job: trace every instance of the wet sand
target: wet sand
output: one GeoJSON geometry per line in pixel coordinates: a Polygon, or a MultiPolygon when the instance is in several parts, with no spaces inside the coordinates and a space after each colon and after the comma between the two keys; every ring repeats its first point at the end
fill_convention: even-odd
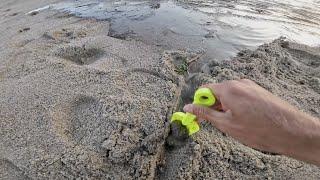
{"type": "Polygon", "coordinates": [[[303,110],[315,116],[320,117],[319,107],[320,99],[319,49],[280,40],[261,46],[255,51],[243,51],[231,61],[216,62],[211,60],[205,64],[201,64],[203,57],[189,66],[188,74],[177,70],[177,63],[193,59],[197,54],[181,51],[165,51],[160,47],[135,40],[123,40],[108,36],[110,28],[109,22],[87,18],[83,19],[55,11],[48,11],[30,14],[25,14],[37,7],[45,6],[49,1],[32,0],[27,2],[21,1],[0,1],[0,129],[0,179],[72,179],[76,178],[91,179],[188,179],[223,178],[229,179],[242,178],[319,179],[320,175],[319,168],[286,157],[259,152],[240,144],[208,124],[202,124],[202,130],[190,139],[172,139],[169,122],[170,115],[188,101],[195,88],[201,84],[239,78],[249,78],[303,110]]]}

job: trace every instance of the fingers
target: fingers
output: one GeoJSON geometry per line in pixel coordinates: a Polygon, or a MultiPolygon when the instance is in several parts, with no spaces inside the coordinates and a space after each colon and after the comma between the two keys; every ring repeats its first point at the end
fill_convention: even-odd
{"type": "Polygon", "coordinates": [[[225,98],[222,97],[230,95],[230,90],[233,90],[238,91],[241,87],[245,87],[254,85],[258,85],[255,82],[248,79],[240,79],[238,80],[231,80],[220,83],[215,83],[203,85],[200,87],[203,87],[211,89],[211,90],[218,100],[218,101],[225,98]]]}
{"type": "Polygon", "coordinates": [[[221,102],[218,100],[216,100],[215,104],[211,107],[209,108],[219,111],[223,111],[223,108],[221,102]]]}
{"type": "Polygon", "coordinates": [[[211,90],[215,97],[219,100],[222,95],[223,91],[223,86],[220,85],[222,84],[208,84],[200,86],[203,88],[207,88],[211,89],[211,90]]]}
{"type": "Polygon", "coordinates": [[[184,111],[187,112],[191,113],[197,116],[198,119],[203,119],[208,121],[216,125],[224,123],[229,120],[229,114],[227,113],[221,112],[211,109],[207,107],[199,106],[191,104],[189,104],[184,107],[184,111]]]}

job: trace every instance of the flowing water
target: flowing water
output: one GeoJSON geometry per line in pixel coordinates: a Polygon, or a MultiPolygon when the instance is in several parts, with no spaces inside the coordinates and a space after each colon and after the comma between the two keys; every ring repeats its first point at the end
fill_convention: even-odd
{"type": "Polygon", "coordinates": [[[132,38],[138,39],[151,44],[163,47],[167,49],[175,49],[190,50],[196,52],[205,52],[210,58],[219,59],[227,59],[235,55],[238,51],[246,48],[253,49],[259,45],[273,40],[281,36],[285,36],[292,41],[313,46],[320,46],[320,0],[223,0],[180,0],[176,1],[172,0],[161,1],[153,0],[134,0],[130,1],[126,0],[74,0],[50,5],[46,7],[49,8],[69,13],[81,17],[91,17],[103,20],[107,20],[111,22],[111,28],[110,35],[115,37],[127,39],[132,38]]]}

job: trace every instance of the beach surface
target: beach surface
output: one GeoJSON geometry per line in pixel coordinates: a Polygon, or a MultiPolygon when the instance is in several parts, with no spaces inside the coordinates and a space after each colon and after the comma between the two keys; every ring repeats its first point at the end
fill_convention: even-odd
{"type": "Polygon", "coordinates": [[[312,179],[320,179],[320,171],[318,167],[285,157],[280,155],[257,151],[239,143],[206,122],[202,122],[200,131],[190,138],[176,139],[170,126],[170,118],[173,111],[181,110],[184,104],[192,101],[193,92],[201,84],[241,78],[248,78],[302,110],[320,119],[320,48],[290,42],[283,38],[277,39],[270,43],[259,46],[256,50],[243,50],[229,61],[217,61],[201,55],[201,53],[181,50],[171,50],[135,39],[110,37],[110,22],[93,18],[82,18],[55,10],[29,12],[39,7],[43,7],[50,3],[57,3],[57,0],[8,1],[0,0],[0,175],[0,179],[184,179],[312,179]]]}

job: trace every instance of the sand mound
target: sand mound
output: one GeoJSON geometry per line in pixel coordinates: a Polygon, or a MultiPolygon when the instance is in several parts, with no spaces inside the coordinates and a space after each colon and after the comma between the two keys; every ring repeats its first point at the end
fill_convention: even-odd
{"type": "MultiPolygon", "coordinates": [[[[259,84],[302,110],[315,116],[320,118],[320,94],[319,89],[320,81],[320,49],[288,42],[281,38],[272,43],[263,45],[254,51],[242,51],[231,61],[217,62],[213,61],[202,67],[202,73],[193,74],[187,78],[187,84],[182,92],[183,97],[185,102],[190,102],[194,89],[202,84],[212,82],[219,82],[232,79],[247,78],[254,80],[259,84]]],[[[204,122],[202,131],[196,134],[192,143],[185,143],[185,146],[170,150],[166,167],[168,167],[170,173],[167,177],[175,177],[183,179],[198,179],[225,178],[230,179],[241,178],[269,178],[292,179],[318,179],[320,176],[319,168],[285,157],[257,151],[240,144],[227,136],[221,133],[209,124],[204,122]],[[181,161],[186,161],[174,169],[169,165],[174,165],[181,161]],[[185,153],[190,155],[186,157],[185,153]]]]}
{"type": "MultiPolygon", "coordinates": [[[[178,109],[189,100],[194,88],[201,83],[244,77],[250,78],[302,109],[319,117],[319,50],[279,40],[267,45],[262,46],[256,51],[244,51],[231,62],[210,62],[203,72],[195,74],[184,81],[181,75],[186,70],[184,65],[177,70],[175,66],[176,60],[185,63],[184,59],[189,59],[194,55],[181,52],[162,53],[158,48],[134,41],[124,41],[107,36],[109,31],[108,22],[77,18],[64,14],[49,11],[28,15],[20,12],[14,16],[2,16],[0,30],[8,33],[0,38],[0,174],[1,179],[72,179],[76,178],[91,179],[157,179],[252,178],[270,178],[300,179],[306,177],[316,179],[320,178],[320,170],[316,167],[281,156],[265,154],[242,145],[221,133],[209,124],[203,124],[202,130],[191,139],[174,139],[170,130],[168,118],[174,109],[178,109]]],[[[16,9],[27,12],[21,5],[16,7],[9,3],[11,9],[0,13],[10,13],[16,9]]]]}

